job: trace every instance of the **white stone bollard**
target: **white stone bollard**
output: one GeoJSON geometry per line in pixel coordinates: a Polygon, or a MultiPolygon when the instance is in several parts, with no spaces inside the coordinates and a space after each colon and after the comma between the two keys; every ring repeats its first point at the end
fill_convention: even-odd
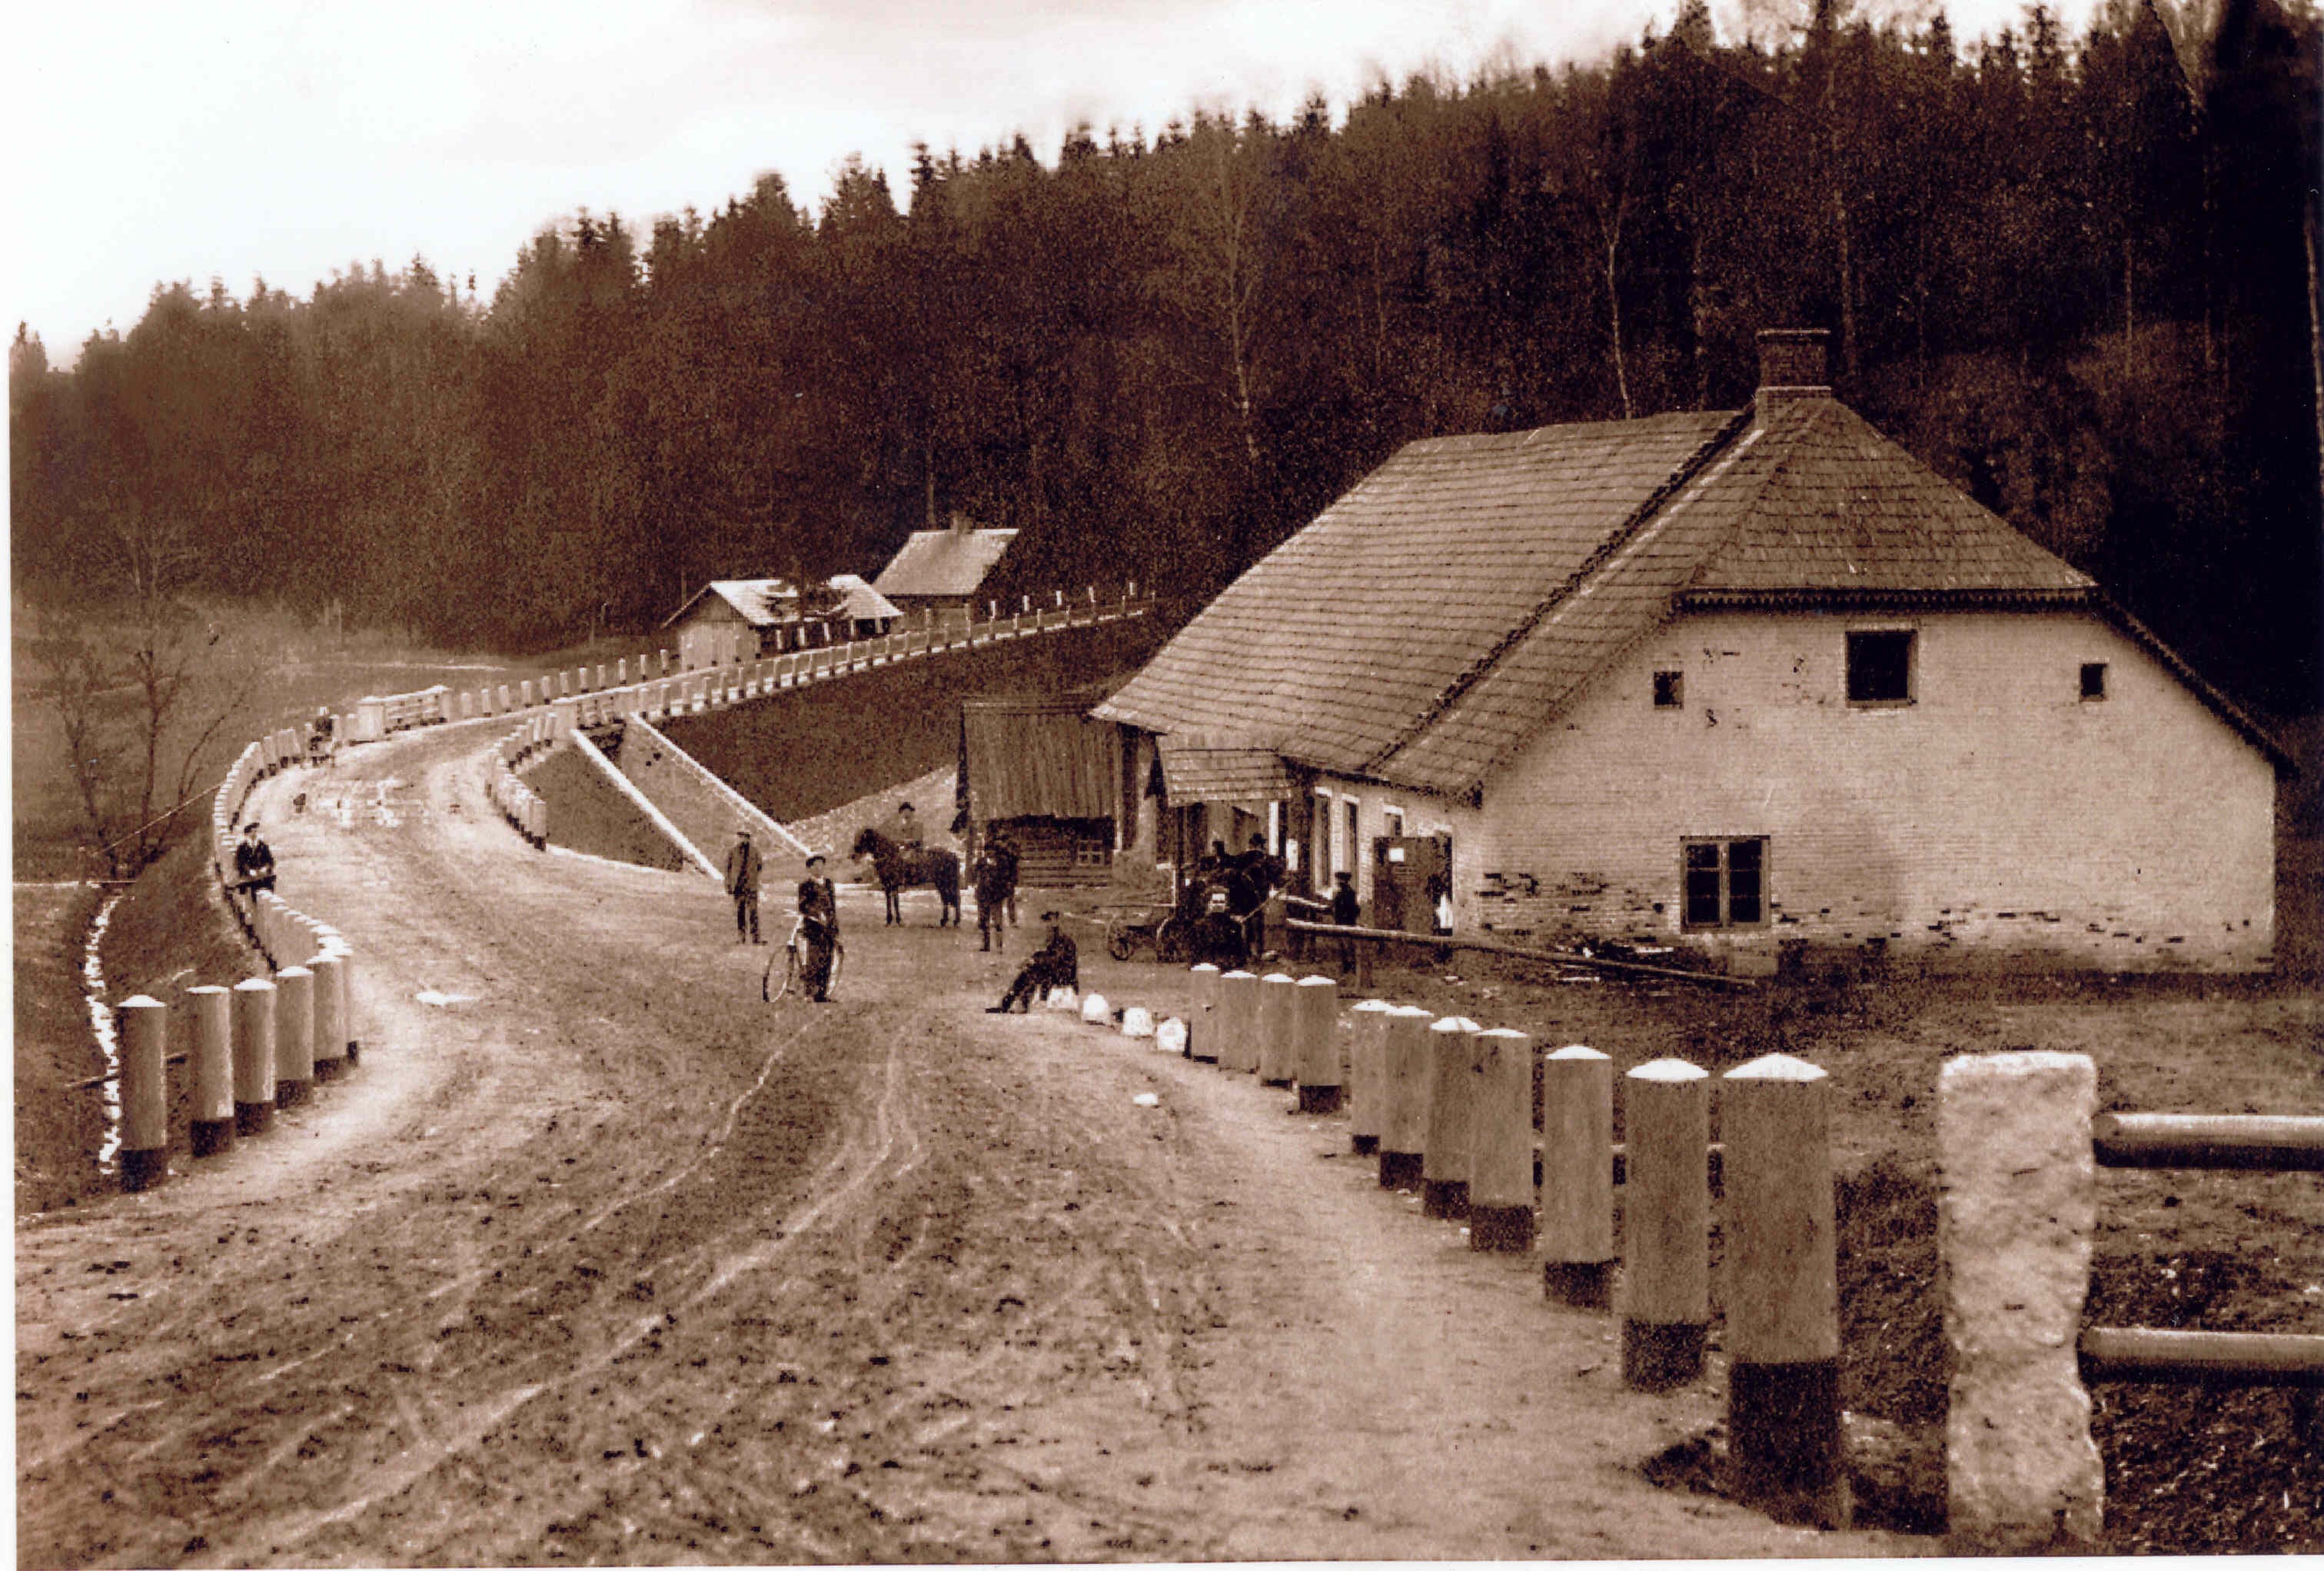
{"type": "Polygon", "coordinates": [[[233,992],[233,1038],[234,1112],[236,1133],[245,1136],[255,1135],[271,1127],[275,1109],[274,1084],[275,985],[264,978],[249,978],[236,984],[233,992]]]}
{"type": "Polygon", "coordinates": [[[1725,1346],[1729,1357],[1728,1386],[1730,1482],[1738,1493],[1781,1520],[1843,1529],[1851,1516],[1842,1445],[1834,1195],[1830,1154],[1830,1079],[1822,1069],[1788,1055],[1770,1053],[1722,1076],[1720,1121],[1723,1143],[1725,1346]]]}
{"type": "Polygon", "coordinates": [[[1470,1243],[1474,1252],[1529,1253],[1536,1237],[1533,1123],[1533,1038],[1508,1028],[1495,1028],[1478,1034],[1469,1199],[1470,1243]]]}
{"type": "Polygon", "coordinates": [[[1381,1187],[1419,1190],[1425,1182],[1425,1156],[1434,1078],[1434,1039],[1430,1032],[1431,1011],[1407,1004],[1389,1010],[1383,1044],[1384,1101],[1378,1178],[1381,1187]]]}
{"type": "Polygon", "coordinates": [[[1945,1324],[1953,1358],[1947,1429],[1948,1514],[1951,1547],[1978,1554],[2017,1554],[2087,1545],[2102,1528],[2104,1474],[2090,1431],[2090,1400],[2080,1379],[2077,1342],[2089,1278],[2097,1209],[2092,1126],[2096,1098],[2095,1066],[2088,1056],[2043,1050],[1956,1056],[1940,1073],[1937,1125],[1941,1183],[1939,1236],[1945,1324]]]}
{"type": "Polygon", "coordinates": [[[1383,999],[1367,999],[1354,1004],[1349,1012],[1352,1026],[1350,1048],[1349,1092],[1351,1151],[1358,1155],[1374,1155],[1379,1151],[1385,1109],[1385,1065],[1387,1018],[1394,1007],[1383,999]]]}
{"type": "Polygon", "coordinates": [[[1188,1045],[1188,1026],[1184,1021],[1172,1017],[1163,1021],[1156,1029],[1157,1048],[1163,1051],[1185,1053],[1188,1045]]]}
{"type": "Polygon", "coordinates": [[[276,1057],[275,1102],[279,1107],[289,1108],[306,1099],[313,1079],[313,974],[308,967],[291,965],[276,975],[275,1026],[276,1057]]]}
{"type": "Polygon", "coordinates": [[[1191,1020],[1188,1023],[1190,1056],[1197,1061],[1216,1063],[1220,1058],[1220,1038],[1222,1023],[1219,966],[1205,962],[1190,967],[1194,988],[1191,1020]]]}
{"type": "Polygon", "coordinates": [[[1280,971],[1261,978],[1257,1020],[1257,1072],[1263,1086],[1288,1087],[1296,1077],[1296,980],[1280,971]]]}
{"type": "Polygon", "coordinates": [[[189,1149],[196,1158],[217,1154],[232,1145],[235,1131],[230,993],[224,986],[198,985],[187,990],[194,1027],[193,1067],[194,1095],[190,1115],[189,1149]]]}
{"type": "Polygon", "coordinates": [[[1544,1063],[1542,1177],[1540,1190],[1540,1235],[1545,1296],[1579,1308],[1609,1308],[1614,1260],[1612,1159],[1613,1065],[1609,1056],[1576,1043],[1550,1053],[1544,1063]]]}
{"type": "Polygon", "coordinates": [[[1626,1383],[1637,1390],[1666,1390],[1692,1382],[1702,1373],[1708,1326],[1709,1071],[1677,1059],[1665,1058],[1637,1067],[1626,1077],[1625,1126],[1627,1154],[1624,1204],[1623,1371],[1626,1383]]]}
{"type": "Polygon", "coordinates": [[[1047,1007],[1053,1011],[1065,1012],[1073,1012],[1078,1009],[1078,999],[1074,989],[1063,986],[1055,986],[1050,989],[1045,1001],[1047,1007]]]}
{"type": "Polygon", "coordinates": [[[1256,974],[1239,969],[1223,973],[1219,979],[1219,1003],[1215,1061],[1222,1069],[1231,1073],[1250,1073],[1258,1067],[1257,1041],[1260,982],[1256,974]]]}
{"type": "Polygon", "coordinates": [[[1296,1107],[1301,1114],[1322,1115],[1339,1112],[1345,1101],[1345,1077],[1341,1063],[1337,983],[1333,978],[1312,975],[1298,981],[1293,1002],[1293,1068],[1298,1086],[1296,1107]]]}
{"type": "Polygon", "coordinates": [[[1154,1038],[1157,1034],[1157,1026],[1150,1011],[1142,1006],[1129,1006],[1124,1012],[1120,1030],[1125,1037],[1139,1039],[1154,1038]]]}
{"type": "Polygon", "coordinates": [[[1424,1214],[1432,1217],[1462,1220],[1468,1211],[1478,1062],[1476,1040],[1483,1028],[1465,1017],[1453,1016],[1438,1019],[1428,1027],[1432,1070],[1426,1141],[1424,1152],[1422,1192],[1424,1214]]]}
{"type": "Polygon", "coordinates": [[[1110,1003],[1102,993],[1092,993],[1084,995],[1080,1007],[1081,1018],[1087,1024],[1111,1025],[1111,1013],[1110,1003]]]}
{"type": "Polygon", "coordinates": [[[120,1169],[124,1190],[135,1193],[157,1186],[166,1178],[168,1167],[167,1091],[166,1080],[167,1008],[161,1002],[142,993],[123,1001],[116,1014],[119,1030],[122,1124],[120,1169]]]}
{"type": "Polygon", "coordinates": [[[341,1016],[343,1003],[342,955],[335,937],[325,938],[321,950],[307,963],[313,976],[313,1066],[315,1081],[321,1083],[336,1078],[346,1065],[346,1035],[341,1016]]]}

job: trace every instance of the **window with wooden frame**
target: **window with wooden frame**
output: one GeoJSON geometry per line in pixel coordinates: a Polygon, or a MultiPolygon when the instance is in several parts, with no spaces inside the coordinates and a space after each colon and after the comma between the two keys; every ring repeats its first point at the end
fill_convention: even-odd
{"type": "Polygon", "coordinates": [[[1659,708],[1683,708],[1683,672],[1677,670],[1661,670],[1653,672],[1653,705],[1659,708]]]}
{"type": "Polygon", "coordinates": [[[2080,669],[2080,698],[2085,702],[2104,701],[2107,697],[2107,665],[2104,662],[2084,662],[2080,669]]]}
{"type": "Polygon", "coordinates": [[[1767,839],[1764,836],[1733,838],[1689,838],[1683,843],[1683,926],[1689,929],[1714,929],[1764,926],[1766,920],[1767,839]]]}
{"type": "Polygon", "coordinates": [[[1915,635],[1912,631],[1886,629],[1852,632],[1846,633],[1846,685],[1849,704],[1862,707],[1891,707],[1909,705],[1914,701],[1915,635]]]}

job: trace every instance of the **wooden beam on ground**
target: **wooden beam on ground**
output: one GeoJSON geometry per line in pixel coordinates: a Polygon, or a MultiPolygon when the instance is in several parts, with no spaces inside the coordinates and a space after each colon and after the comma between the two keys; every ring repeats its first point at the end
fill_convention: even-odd
{"type": "Polygon", "coordinates": [[[1752,979],[1625,961],[1618,961],[1571,952],[1532,948],[1452,935],[1419,934],[1406,931],[1311,922],[1294,919],[1283,923],[1287,930],[1360,941],[1404,943],[1422,947],[1463,950],[1550,964],[1581,966],[1621,974],[1637,975],[1741,991],[1756,991],[1758,984],[1752,979]]]}

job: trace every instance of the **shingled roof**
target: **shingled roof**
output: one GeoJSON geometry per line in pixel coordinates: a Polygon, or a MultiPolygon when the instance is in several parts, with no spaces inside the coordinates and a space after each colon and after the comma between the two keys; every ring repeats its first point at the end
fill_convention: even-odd
{"type": "Polygon", "coordinates": [[[915,531],[873,581],[873,587],[889,596],[964,597],[973,596],[1018,534],[1014,529],[963,528],[915,531]]]}
{"type": "MultiPolygon", "coordinates": [[[[1467,795],[1617,656],[1675,613],[1710,605],[1897,603],[2008,605],[2085,604],[2111,614],[2094,582],[1955,488],[1820,389],[1788,389],[1753,410],[1552,427],[1510,435],[1427,439],[1409,444],[1222,593],[1095,714],[1154,733],[1225,733],[1305,766],[1451,795],[1467,795]]],[[[2212,707],[2282,761],[2282,748],[2173,658],[2172,663],[2212,707]]]]}

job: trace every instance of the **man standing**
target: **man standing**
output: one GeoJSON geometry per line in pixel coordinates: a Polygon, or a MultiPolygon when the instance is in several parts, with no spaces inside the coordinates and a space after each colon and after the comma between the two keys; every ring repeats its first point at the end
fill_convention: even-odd
{"type": "Polygon", "coordinates": [[[798,886],[798,901],[801,934],[806,950],[802,970],[802,984],[814,1002],[827,1002],[835,952],[839,934],[834,883],[824,874],[825,858],[819,854],[807,857],[807,876],[798,886]]]}
{"type": "Polygon", "coordinates": [[[1062,930],[1060,914],[1054,910],[1042,914],[1042,919],[1049,925],[1047,941],[1021,969],[999,1003],[987,1009],[986,1012],[1008,1012],[1011,1007],[1022,1002],[1028,1013],[1032,998],[1044,995],[1053,987],[1078,988],[1077,950],[1072,939],[1062,930]]]}
{"type": "MultiPolygon", "coordinates": [[[[1360,900],[1352,885],[1351,873],[1343,870],[1335,873],[1335,887],[1331,904],[1333,922],[1337,926],[1351,927],[1360,925],[1360,900]]],[[[1353,940],[1342,938],[1338,943],[1340,967],[1343,976],[1355,969],[1355,947],[1353,940]]]]}
{"type": "Polygon", "coordinates": [[[237,891],[246,895],[274,889],[276,879],[274,856],[267,844],[260,837],[258,822],[252,820],[244,825],[244,839],[235,846],[235,860],[237,891]]]}
{"type": "Polygon", "coordinates": [[[750,828],[745,826],[738,829],[736,841],[725,861],[725,888],[735,902],[738,941],[757,945],[762,943],[760,922],[760,892],[762,864],[761,855],[752,843],[750,828]]]}
{"type": "Polygon", "coordinates": [[[999,836],[990,836],[973,864],[974,893],[979,913],[981,951],[989,951],[1001,946],[1005,935],[1004,908],[1011,892],[1003,878],[999,836]]]}
{"type": "Polygon", "coordinates": [[[992,855],[1008,923],[1011,928],[1018,923],[1017,902],[1019,869],[1019,855],[1008,828],[1004,826],[993,829],[991,838],[992,855]]]}

